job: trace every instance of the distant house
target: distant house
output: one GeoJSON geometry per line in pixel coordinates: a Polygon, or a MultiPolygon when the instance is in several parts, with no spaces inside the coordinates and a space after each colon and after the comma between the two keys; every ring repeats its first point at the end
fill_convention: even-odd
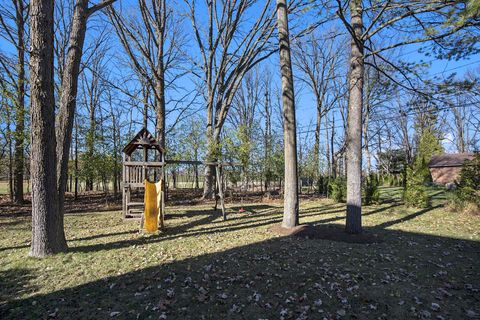
{"type": "Polygon", "coordinates": [[[431,160],[428,165],[431,173],[432,177],[434,183],[444,185],[452,183],[458,181],[459,177],[462,167],[466,160],[471,160],[475,157],[473,153],[458,153],[456,154],[445,154],[433,156],[431,160]]]}

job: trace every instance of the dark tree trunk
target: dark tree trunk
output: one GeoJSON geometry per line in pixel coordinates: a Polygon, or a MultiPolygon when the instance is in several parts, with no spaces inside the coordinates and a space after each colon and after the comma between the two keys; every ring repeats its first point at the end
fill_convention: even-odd
{"type": "Polygon", "coordinates": [[[67,247],[63,227],[63,218],[58,209],[58,196],[56,184],[56,161],[55,138],[55,113],[54,86],[54,75],[53,22],[54,0],[31,0],[30,5],[30,12],[31,16],[30,25],[31,48],[30,61],[30,83],[31,143],[31,168],[32,190],[32,238],[30,256],[41,257],[51,254],[66,251],[67,247]]]}
{"type": "Polygon", "coordinates": [[[79,173],[78,160],[78,125],[76,121],[75,122],[75,149],[74,168],[74,173],[75,177],[74,186],[74,199],[77,200],[78,198],[78,181],[79,183],[78,177],[79,173]]]}
{"type": "MultiPolygon", "coordinates": [[[[165,145],[165,92],[164,94],[165,86],[163,77],[157,82],[157,95],[158,95],[156,103],[156,121],[157,141],[164,149],[165,145]]],[[[158,71],[158,73],[163,75],[164,71],[163,70],[163,60],[159,64],[158,69],[162,68],[162,72],[158,71]]]]}
{"type": "Polygon", "coordinates": [[[264,187],[265,191],[267,191],[269,186],[270,180],[269,182],[270,176],[270,162],[271,140],[271,127],[270,104],[270,95],[268,85],[266,82],[265,99],[265,124],[264,147],[264,187]]]}
{"type": "Polygon", "coordinates": [[[332,117],[332,130],[330,140],[330,149],[331,155],[330,153],[331,169],[331,174],[334,179],[337,177],[337,165],[335,157],[334,145],[335,131],[335,117],[333,112],[332,117]]]}
{"type": "Polygon", "coordinates": [[[76,0],[72,17],[67,56],[63,70],[61,89],[60,104],[56,134],[57,144],[56,150],[57,154],[57,166],[56,170],[57,180],[57,189],[60,215],[64,215],[65,188],[67,184],[69,151],[72,140],[72,135],[78,87],[78,79],[88,19],[95,12],[114,2],[116,0],[105,0],[100,3],[89,8],[89,0],[76,0]]]}
{"type": "Polygon", "coordinates": [[[204,185],[203,198],[205,199],[212,198],[214,195],[214,185],[215,167],[211,165],[207,165],[205,166],[204,177],[204,185]]]}
{"type": "MultiPolygon", "coordinates": [[[[206,199],[214,197],[215,180],[216,170],[214,165],[206,165],[205,168],[204,175],[203,198],[206,199]]],[[[207,144],[208,149],[206,158],[208,162],[213,162],[218,161],[218,149],[220,142],[220,136],[218,132],[211,135],[207,144]]],[[[209,136],[209,130],[207,127],[207,136],[209,136]]]]}
{"type": "Polygon", "coordinates": [[[2,105],[2,106],[6,112],[6,135],[8,150],[8,181],[9,201],[13,201],[14,186],[13,179],[13,165],[12,138],[11,123],[11,119],[10,108],[9,108],[4,105],[2,105]]]}
{"type": "MultiPolygon", "coordinates": [[[[198,190],[199,188],[199,177],[198,166],[196,163],[194,167],[195,175],[195,189],[198,190]]],[[[195,161],[198,161],[198,152],[199,151],[195,150],[195,161]]]]}
{"type": "Polygon", "coordinates": [[[324,122],[326,136],[325,139],[326,156],[327,164],[327,176],[330,177],[331,175],[331,170],[330,151],[330,140],[328,126],[328,114],[326,114],[324,120],[325,118],[325,124],[324,122]]]}
{"type": "MultiPolygon", "coordinates": [[[[95,145],[94,146],[95,140],[95,133],[96,129],[95,118],[95,103],[90,103],[89,126],[89,130],[87,136],[87,158],[90,162],[93,160],[95,145]]],[[[86,177],[86,191],[93,191],[94,187],[94,175],[92,171],[92,167],[90,164],[90,168],[86,177]]]]}
{"type": "Polygon", "coordinates": [[[156,92],[156,114],[157,138],[160,145],[164,148],[165,146],[165,135],[166,125],[165,116],[166,118],[165,109],[165,70],[164,59],[165,31],[167,21],[167,9],[165,0],[158,0],[154,6],[154,13],[157,19],[157,31],[156,29],[157,37],[157,59],[158,63],[156,69],[157,80],[155,94],[156,92]]]}
{"type": "Polygon", "coordinates": [[[361,212],[361,187],[362,165],[362,120],[363,98],[364,66],[364,51],[362,35],[363,29],[363,9],[361,0],[353,0],[351,4],[351,24],[353,28],[354,35],[351,41],[351,49],[349,79],[349,101],[348,105],[349,111],[347,125],[346,163],[347,175],[347,204],[346,227],[346,232],[351,233],[362,233],[361,212]]]}
{"type": "Polygon", "coordinates": [[[77,0],[72,18],[70,35],[69,39],[67,56],[65,62],[61,87],[60,104],[58,116],[58,121],[56,133],[57,145],[56,149],[57,155],[57,169],[56,169],[59,209],[61,215],[64,214],[65,191],[67,182],[69,150],[71,144],[77,93],[79,72],[86,30],[86,26],[88,15],[88,0],[77,0]]]}
{"type": "Polygon", "coordinates": [[[314,147],[314,151],[315,179],[319,179],[320,175],[320,132],[321,128],[322,112],[322,101],[320,95],[317,94],[316,97],[317,111],[316,116],[315,137],[314,147]]]}
{"type": "Polygon", "coordinates": [[[147,85],[145,83],[143,90],[143,105],[144,103],[143,110],[143,126],[144,128],[148,128],[148,110],[149,106],[148,103],[149,89],[147,85]]]}
{"type": "Polygon", "coordinates": [[[118,152],[117,148],[117,136],[116,119],[112,111],[113,130],[113,156],[114,166],[113,171],[114,169],[113,176],[113,193],[115,198],[117,197],[118,193],[118,183],[117,185],[118,177],[118,170],[119,172],[117,157],[118,152]]]}
{"type": "Polygon", "coordinates": [[[283,109],[284,131],[285,176],[284,210],[282,226],[286,228],[290,228],[299,224],[299,214],[298,185],[297,162],[296,129],[295,108],[294,89],[289,37],[288,20],[287,7],[286,0],[277,0],[277,23],[279,39],[281,75],[282,83],[282,97],[283,109]]]}
{"type": "Polygon", "coordinates": [[[23,0],[18,0],[16,6],[17,46],[18,61],[17,66],[17,74],[18,78],[17,82],[15,103],[16,115],[15,140],[15,148],[14,157],[15,161],[14,174],[14,189],[13,200],[17,203],[22,203],[24,199],[24,190],[23,186],[24,174],[24,152],[25,130],[25,57],[25,41],[24,37],[25,33],[25,23],[24,18],[25,10],[23,0]]]}

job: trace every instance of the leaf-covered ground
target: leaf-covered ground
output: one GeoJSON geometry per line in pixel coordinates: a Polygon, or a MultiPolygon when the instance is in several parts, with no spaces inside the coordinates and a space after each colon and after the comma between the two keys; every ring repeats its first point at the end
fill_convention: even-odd
{"type": "MultiPolygon", "coordinates": [[[[436,198],[428,210],[405,209],[397,200],[398,189],[384,189],[385,204],[364,208],[364,225],[367,232],[378,236],[379,242],[372,244],[355,244],[325,240],[282,237],[268,230],[281,220],[281,203],[245,204],[246,213],[238,214],[239,206],[229,205],[230,219],[226,222],[208,206],[168,207],[169,218],[166,222],[167,229],[159,235],[143,236],[138,234],[138,222],[123,222],[119,212],[67,214],[65,227],[70,249],[69,253],[38,260],[27,257],[30,238],[30,220],[27,216],[0,215],[0,319],[38,319],[45,318],[74,319],[341,319],[459,319],[478,318],[480,314],[480,216],[450,213],[442,210],[442,190],[432,190],[436,198]]],[[[301,202],[301,223],[311,223],[334,228],[344,225],[344,205],[322,200],[301,202]]]]}

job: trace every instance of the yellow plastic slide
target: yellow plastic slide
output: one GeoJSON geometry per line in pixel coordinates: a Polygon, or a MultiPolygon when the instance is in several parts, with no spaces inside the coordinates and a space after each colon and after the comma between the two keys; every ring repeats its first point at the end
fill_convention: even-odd
{"type": "Polygon", "coordinates": [[[146,232],[152,233],[158,231],[159,220],[162,208],[161,209],[162,184],[163,186],[162,180],[156,183],[148,182],[150,181],[145,180],[144,208],[144,228],[146,232]]]}

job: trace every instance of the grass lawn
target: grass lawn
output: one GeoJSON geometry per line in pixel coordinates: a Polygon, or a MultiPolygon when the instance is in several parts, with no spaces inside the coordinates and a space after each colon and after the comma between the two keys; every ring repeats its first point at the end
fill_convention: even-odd
{"type": "MultiPolygon", "coordinates": [[[[0,195],[7,194],[9,194],[9,186],[8,181],[0,180],[0,195]]],[[[23,187],[25,192],[29,192],[30,191],[30,187],[28,182],[26,180],[23,184],[23,187]]]]}
{"type": "MultiPolygon", "coordinates": [[[[30,238],[30,219],[25,216],[14,216],[0,213],[0,319],[80,318],[111,319],[346,319],[466,319],[480,317],[480,217],[447,212],[442,209],[443,195],[442,190],[431,190],[434,200],[431,208],[422,210],[406,209],[398,201],[398,188],[384,188],[383,193],[390,201],[378,206],[365,207],[363,220],[366,232],[377,235],[378,243],[358,244],[292,237],[282,237],[269,231],[270,227],[281,221],[281,203],[244,204],[247,213],[232,213],[226,223],[207,206],[168,207],[167,229],[159,235],[143,236],[138,234],[138,222],[123,222],[119,212],[68,214],[65,220],[65,229],[70,248],[69,253],[38,260],[27,257],[30,238]]],[[[310,223],[331,228],[342,227],[344,223],[344,205],[325,200],[302,201],[301,208],[301,223],[310,223]]],[[[238,212],[238,206],[228,205],[229,212],[238,212]]]]}

